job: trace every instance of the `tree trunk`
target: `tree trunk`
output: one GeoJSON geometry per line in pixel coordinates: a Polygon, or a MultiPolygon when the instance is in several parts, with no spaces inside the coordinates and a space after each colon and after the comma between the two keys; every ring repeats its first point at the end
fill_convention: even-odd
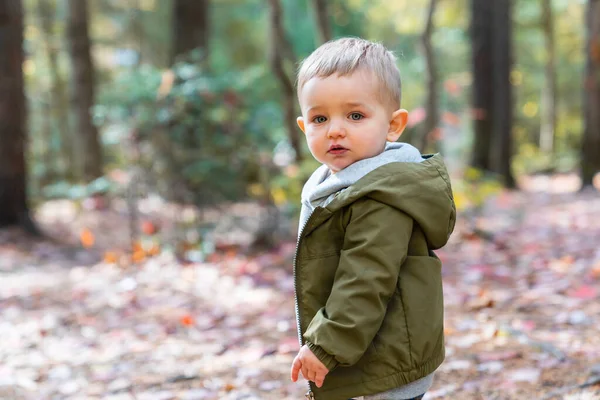
{"type": "Polygon", "coordinates": [[[290,143],[296,154],[296,162],[302,161],[303,157],[299,131],[296,124],[295,95],[294,84],[285,70],[283,52],[291,47],[287,41],[282,22],[282,8],[279,0],[269,0],[270,10],[270,37],[269,60],[274,73],[280,81],[283,91],[283,100],[284,118],[290,143]]]}
{"type": "Polygon", "coordinates": [[[491,25],[492,17],[491,0],[472,0],[471,33],[473,79],[472,88],[472,110],[474,122],[474,139],[471,165],[476,169],[489,170],[491,166],[490,157],[490,151],[492,132],[492,96],[493,92],[492,61],[492,29],[491,25]]]}
{"type": "Polygon", "coordinates": [[[56,13],[56,4],[55,0],[39,0],[38,5],[38,11],[40,22],[44,36],[43,40],[49,67],[51,83],[50,100],[48,107],[49,114],[47,118],[51,118],[51,123],[56,129],[51,136],[58,134],[60,138],[60,144],[61,154],[50,154],[50,162],[54,162],[54,165],[48,165],[48,168],[59,176],[69,179],[75,179],[74,172],[78,168],[73,162],[76,156],[76,149],[73,145],[74,137],[69,125],[68,100],[65,81],[61,76],[58,63],[59,47],[53,27],[56,13]]]}
{"type": "Polygon", "coordinates": [[[542,0],[542,23],[545,41],[546,52],[545,75],[545,83],[542,93],[541,123],[540,138],[539,144],[542,151],[550,153],[554,153],[554,143],[556,127],[556,85],[555,50],[554,27],[552,4],[552,0],[542,0]]]}
{"type": "Polygon", "coordinates": [[[592,186],[594,176],[600,169],[600,58],[600,0],[589,0],[586,18],[587,28],[588,33],[587,37],[586,52],[587,57],[584,88],[584,130],[582,144],[581,171],[583,187],[592,186]]]}
{"type": "Polygon", "coordinates": [[[20,0],[2,0],[0,5],[0,68],[0,226],[23,225],[27,227],[31,224],[27,202],[25,150],[26,144],[26,106],[22,68],[24,57],[22,45],[23,41],[23,8],[20,0]]]}
{"type": "Polygon", "coordinates": [[[498,174],[502,179],[505,186],[511,188],[516,185],[511,171],[513,110],[512,86],[510,82],[510,76],[512,65],[512,49],[511,0],[472,0],[471,36],[472,40],[473,84],[474,143],[471,163],[473,167],[498,174]]]}
{"type": "Polygon", "coordinates": [[[492,171],[498,174],[502,177],[504,185],[509,188],[515,188],[515,182],[511,170],[512,144],[513,105],[512,85],[510,81],[510,77],[512,66],[512,51],[511,0],[493,0],[494,9],[493,16],[493,32],[492,36],[494,76],[493,124],[494,128],[490,151],[491,155],[492,171]]]}
{"type": "Polygon", "coordinates": [[[438,128],[439,119],[438,98],[438,79],[433,49],[431,39],[433,28],[433,17],[437,4],[438,0],[430,0],[428,14],[424,31],[421,39],[426,61],[427,79],[427,86],[428,90],[426,104],[426,117],[423,126],[423,130],[421,140],[421,149],[424,153],[429,151],[429,144],[433,143],[435,148],[438,148],[434,143],[438,141],[436,131],[438,128]]]}
{"type": "Polygon", "coordinates": [[[173,23],[172,27],[173,31],[171,58],[171,62],[174,63],[177,57],[187,53],[194,49],[198,48],[203,52],[202,57],[203,61],[207,59],[209,35],[209,0],[173,0],[173,23]]]}
{"type": "Polygon", "coordinates": [[[72,103],[76,112],[79,150],[79,155],[84,181],[89,182],[101,176],[103,171],[102,151],[97,128],[93,125],[90,112],[94,102],[94,68],[90,53],[90,44],[88,32],[87,0],[68,0],[69,8],[68,31],[72,69],[74,83],[72,103]]]}
{"type": "Polygon", "coordinates": [[[329,17],[328,9],[326,0],[312,0],[313,13],[315,17],[315,21],[317,26],[317,29],[319,44],[322,44],[332,39],[331,26],[330,22],[329,17]]]}

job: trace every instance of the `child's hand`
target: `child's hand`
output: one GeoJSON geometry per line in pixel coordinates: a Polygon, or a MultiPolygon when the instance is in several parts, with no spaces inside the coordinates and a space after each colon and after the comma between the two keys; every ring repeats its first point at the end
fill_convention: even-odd
{"type": "Polygon", "coordinates": [[[317,387],[321,387],[326,376],[329,371],[325,366],[312,352],[305,344],[300,350],[298,354],[295,358],[292,364],[291,375],[292,382],[297,382],[299,370],[301,371],[304,378],[315,383],[317,387]]]}

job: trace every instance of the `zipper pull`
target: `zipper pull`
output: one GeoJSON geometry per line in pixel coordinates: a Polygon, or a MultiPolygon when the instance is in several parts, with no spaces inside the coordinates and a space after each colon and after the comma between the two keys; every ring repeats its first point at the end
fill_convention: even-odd
{"type": "Polygon", "coordinates": [[[306,393],[305,398],[308,400],[313,400],[315,399],[312,390],[310,390],[306,393]]]}

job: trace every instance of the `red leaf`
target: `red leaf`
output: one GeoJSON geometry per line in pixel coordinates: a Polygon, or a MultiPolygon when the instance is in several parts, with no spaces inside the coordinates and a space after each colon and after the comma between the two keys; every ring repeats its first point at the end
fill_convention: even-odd
{"type": "Polygon", "coordinates": [[[596,288],[591,286],[586,285],[582,285],[584,286],[581,286],[577,289],[573,291],[569,292],[569,296],[574,298],[583,299],[587,300],[596,298],[598,294],[598,292],[596,288]]]}

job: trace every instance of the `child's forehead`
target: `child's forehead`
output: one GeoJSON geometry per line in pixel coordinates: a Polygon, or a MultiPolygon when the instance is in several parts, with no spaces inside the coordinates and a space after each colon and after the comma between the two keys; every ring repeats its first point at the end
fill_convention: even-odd
{"type": "Polygon", "coordinates": [[[305,82],[301,91],[310,94],[320,93],[321,91],[338,90],[349,92],[361,97],[369,97],[378,92],[382,91],[382,86],[377,77],[370,72],[356,71],[355,72],[344,74],[335,73],[327,76],[315,76],[309,79],[305,82]]]}
{"type": "Polygon", "coordinates": [[[310,101],[324,96],[332,98],[335,92],[341,92],[347,97],[343,97],[344,103],[360,103],[365,105],[380,106],[387,98],[387,93],[383,84],[377,76],[373,72],[365,70],[359,70],[346,74],[341,74],[337,73],[327,76],[314,76],[306,81],[300,91],[299,96],[301,100],[310,101]]]}

